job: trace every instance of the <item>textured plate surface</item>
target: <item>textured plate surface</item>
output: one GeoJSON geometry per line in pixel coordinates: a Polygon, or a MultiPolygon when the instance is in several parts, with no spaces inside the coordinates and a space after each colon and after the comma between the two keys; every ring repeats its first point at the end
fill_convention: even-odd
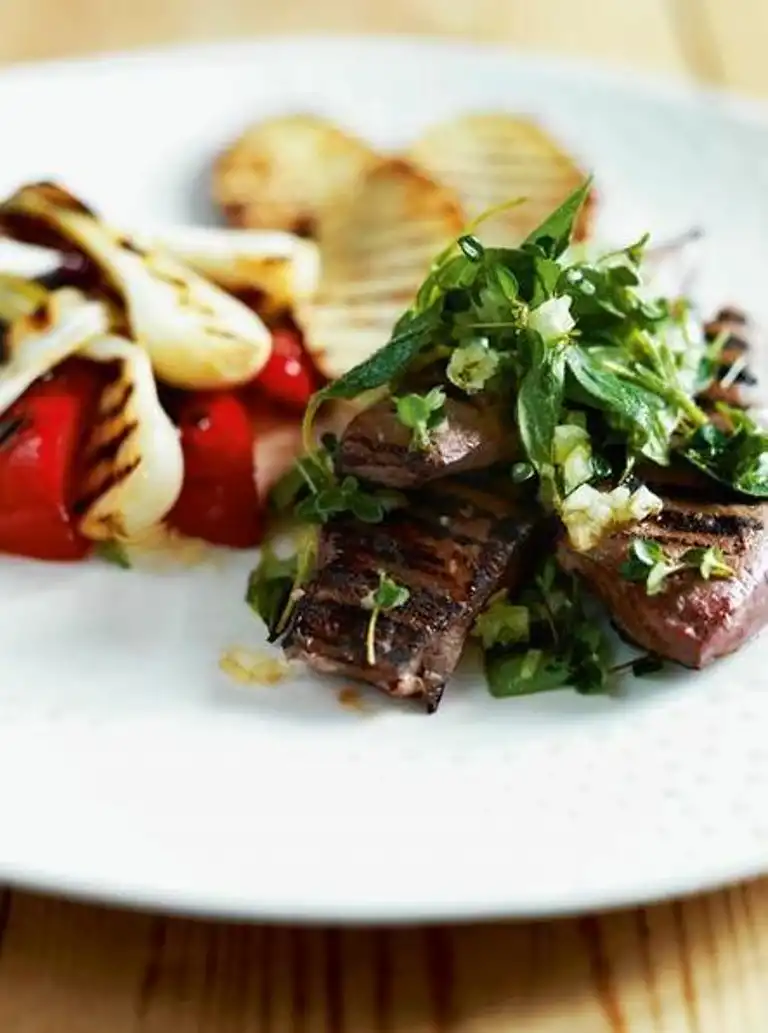
{"type": "MultiPolygon", "coordinates": [[[[581,698],[569,692],[507,703],[490,700],[470,665],[453,685],[435,718],[366,695],[361,711],[340,706],[336,686],[308,678],[270,688],[239,688],[218,672],[217,655],[229,644],[257,645],[260,634],[241,601],[250,557],[232,556],[177,574],[128,573],[96,563],[66,569],[7,559],[0,561],[0,828],[0,878],[76,893],[210,913],[317,920],[391,920],[544,913],[639,901],[739,877],[768,868],[768,638],[702,674],[672,673],[633,685],[621,701],[581,698]]],[[[698,224],[708,233],[699,289],[705,299],[748,303],[758,315],[768,316],[768,122],[760,107],[498,51],[397,41],[304,41],[214,47],[13,70],[0,77],[4,137],[0,189],[10,190],[25,178],[57,177],[123,225],[213,221],[207,195],[210,159],[249,121],[272,112],[313,109],[330,115],[381,147],[402,148],[430,123],[462,111],[507,108],[538,115],[597,176],[602,200],[601,231],[609,238],[637,237],[647,227],[664,238],[698,224]]]]}

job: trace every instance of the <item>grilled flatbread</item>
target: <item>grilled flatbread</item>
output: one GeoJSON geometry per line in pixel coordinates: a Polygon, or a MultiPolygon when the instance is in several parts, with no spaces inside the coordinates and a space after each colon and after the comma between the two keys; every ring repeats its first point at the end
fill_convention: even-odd
{"type": "Polygon", "coordinates": [[[315,237],[327,212],[344,203],[366,172],[378,162],[378,156],[368,145],[327,120],[307,114],[295,114],[268,119],[251,127],[218,158],[213,175],[213,195],[230,224],[242,228],[262,228],[287,230],[302,236],[315,237]]]}
{"type": "Polygon", "coordinates": [[[319,241],[323,261],[317,298],[298,308],[297,319],[305,335],[305,344],[320,371],[329,378],[337,377],[368,357],[388,340],[395,322],[412,301],[434,258],[462,229],[466,217],[455,193],[401,159],[384,159],[368,173],[356,194],[328,220],[319,241]]]}
{"type": "MultiPolygon", "coordinates": [[[[504,114],[469,114],[429,129],[409,150],[407,157],[427,173],[457,193],[471,220],[492,207],[517,198],[527,198],[525,203],[505,211],[483,223],[481,236],[484,242],[501,245],[516,245],[543,221],[546,216],[584,181],[585,173],[570,156],[539,126],[527,118],[504,114]]],[[[575,229],[574,240],[582,239],[589,234],[594,198],[584,206],[575,229]]]]}

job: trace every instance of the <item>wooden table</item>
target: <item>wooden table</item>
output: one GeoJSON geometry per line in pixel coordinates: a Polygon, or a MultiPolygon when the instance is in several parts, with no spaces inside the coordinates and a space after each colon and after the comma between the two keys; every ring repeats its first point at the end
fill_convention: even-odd
{"type": "MultiPolygon", "coordinates": [[[[317,930],[217,924],[114,911],[14,893],[0,896],[0,1033],[437,1033],[765,1033],[768,1029],[768,880],[694,899],[605,916],[553,922],[397,930],[317,930]]],[[[172,41],[208,39],[276,31],[405,32],[501,41],[648,69],[764,94],[768,93],[765,43],[768,38],[768,6],[760,0],[282,0],[278,3],[242,0],[28,0],[0,5],[0,60],[17,60],[172,41]]]]}

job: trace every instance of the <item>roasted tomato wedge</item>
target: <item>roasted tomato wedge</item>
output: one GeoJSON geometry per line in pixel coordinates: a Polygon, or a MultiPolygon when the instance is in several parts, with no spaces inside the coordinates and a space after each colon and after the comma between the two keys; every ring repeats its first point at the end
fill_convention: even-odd
{"type": "Polygon", "coordinates": [[[105,384],[104,371],[94,364],[79,360],[68,360],[47,377],[35,383],[0,418],[0,551],[47,560],[78,560],[89,552],[90,544],[77,530],[77,516],[73,513],[83,442],[95,415],[100,394],[105,384]]]}
{"type": "Polygon", "coordinates": [[[256,486],[254,466],[254,428],[246,404],[236,391],[180,393],[170,405],[172,415],[180,429],[185,468],[184,483],[181,494],[169,517],[169,524],[184,534],[215,544],[239,548],[247,548],[258,544],[263,534],[263,517],[256,486]]]}
{"type": "Polygon", "coordinates": [[[276,402],[296,412],[303,412],[310,397],[321,386],[319,377],[311,360],[303,345],[300,331],[293,326],[272,329],[272,350],[269,360],[251,384],[276,402]]]}

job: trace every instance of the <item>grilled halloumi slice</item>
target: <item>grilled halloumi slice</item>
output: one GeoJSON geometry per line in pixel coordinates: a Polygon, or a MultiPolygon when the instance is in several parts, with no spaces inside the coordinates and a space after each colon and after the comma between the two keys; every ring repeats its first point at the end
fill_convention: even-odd
{"type": "Polygon", "coordinates": [[[24,186],[0,206],[0,229],[12,238],[83,254],[98,267],[107,282],[120,298],[131,337],[147,350],[159,378],[177,387],[191,389],[213,389],[245,383],[258,373],[269,357],[272,339],[264,323],[249,308],[162,251],[147,250],[103,224],[94,213],[60,186],[44,182],[24,186]]]}
{"type": "Polygon", "coordinates": [[[312,242],[280,230],[239,230],[185,226],[164,230],[149,237],[151,247],[165,252],[227,292],[244,299],[260,296],[259,311],[269,313],[287,310],[311,297],[317,289],[320,267],[318,247],[312,242]]]}
{"type": "Polygon", "coordinates": [[[2,357],[0,364],[0,414],[17,401],[32,384],[68,357],[80,352],[90,339],[107,331],[110,317],[107,307],[99,302],[87,300],[78,290],[65,288],[49,293],[39,287],[41,304],[28,307],[28,312],[19,314],[25,303],[23,298],[32,298],[33,294],[13,293],[8,280],[4,278],[0,290],[2,295],[3,286],[9,291],[5,301],[0,297],[0,321],[5,316],[16,316],[7,322],[3,332],[2,357]]]}
{"type": "Polygon", "coordinates": [[[304,333],[306,346],[319,370],[328,378],[336,378],[368,357],[386,342],[397,319],[411,303],[434,258],[461,232],[466,218],[455,193],[400,159],[385,159],[367,174],[358,191],[325,223],[319,242],[322,258],[320,282],[316,298],[297,308],[296,319],[304,333]]]}
{"type": "Polygon", "coordinates": [[[282,229],[307,237],[315,237],[326,213],[345,203],[367,171],[377,163],[379,157],[367,144],[323,118],[307,114],[294,114],[269,118],[252,126],[218,158],[213,173],[213,194],[230,224],[240,227],[282,229]]]}
{"type": "MultiPolygon", "coordinates": [[[[457,192],[471,220],[490,208],[518,198],[526,198],[524,203],[503,212],[483,223],[481,235],[484,242],[501,245],[517,245],[584,181],[585,174],[571,156],[537,124],[528,118],[511,114],[467,114],[431,128],[408,150],[408,158],[438,180],[457,192]]],[[[576,224],[574,239],[579,240],[589,233],[593,205],[588,200],[576,224]]]]}
{"type": "Polygon", "coordinates": [[[80,532],[92,540],[131,540],[153,528],[167,516],[181,492],[184,472],[183,456],[179,433],[160,403],[149,355],[135,344],[121,337],[111,335],[95,338],[79,351],[82,356],[97,362],[116,364],[119,373],[102,394],[94,427],[85,448],[83,488],[75,510],[81,514],[80,532]]]}

